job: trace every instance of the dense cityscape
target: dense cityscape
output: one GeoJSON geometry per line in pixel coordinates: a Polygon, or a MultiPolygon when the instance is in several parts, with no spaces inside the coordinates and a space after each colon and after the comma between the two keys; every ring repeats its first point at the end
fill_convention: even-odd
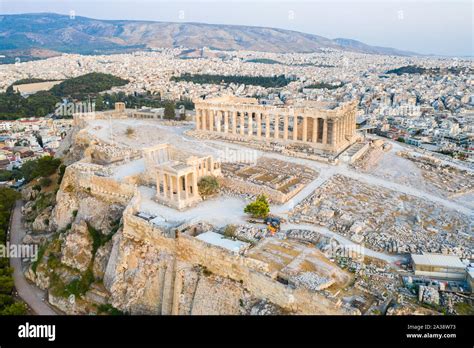
{"type": "Polygon", "coordinates": [[[0,247],[5,256],[0,263],[0,315],[224,315],[459,316],[474,315],[474,63],[472,58],[413,54],[386,48],[354,49],[335,45],[336,39],[324,47],[301,53],[185,46],[133,48],[105,54],[55,53],[41,59],[30,57],[0,64],[0,247]],[[34,254],[14,257],[15,249],[34,254]]]}

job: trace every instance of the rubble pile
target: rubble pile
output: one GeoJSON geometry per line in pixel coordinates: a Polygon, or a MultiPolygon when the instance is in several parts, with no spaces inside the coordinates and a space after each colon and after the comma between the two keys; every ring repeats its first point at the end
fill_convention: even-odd
{"type": "Polygon", "coordinates": [[[435,187],[435,191],[443,196],[450,197],[473,192],[474,188],[474,173],[448,164],[444,164],[438,159],[431,157],[418,155],[406,151],[397,153],[400,156],[413,162],[417,167],[421,169],[423,178],[435,187]]]}
{"type": "Polygon", "coordinates": [[[236,239],[249,242],[253,244],[257,243],[260,240],[266,236],[267,232],[265,228],[263,228],[248,224],[244,224],[246,225],[238,225],[235,231],[234,236],[236,239]]]}
{"type": "Polygon", "coordinates": [[[319,275],[314,272],[302,272],[289,278],[289,282],[297,287],[301,286],[313,291],[321,290],[328,287],[334,283],[334,279],[330,279],[330,278],[319,275]]]}
{"type": "Polygon", "coordinates": [[[376,250],[397,253],[419,253],[423,251],[457,255],[466,258],[471,257],[474,251],[469,218],[461,213],[444,207],[439,204],[380,187],[374,187],[342,175],[335,175],[323,185],[295,207],[290,213],[290,220],[295,223],[308,223],[324,226],[359,243],[364,243],[376,250]]]}
{"type": "Polygon", "coordinates": [[[428,286],[419,285],[419,301],[424,303],[431,304],[439,305],[440,301],[440,298],[438,290],[434,287],[428,286]]]}

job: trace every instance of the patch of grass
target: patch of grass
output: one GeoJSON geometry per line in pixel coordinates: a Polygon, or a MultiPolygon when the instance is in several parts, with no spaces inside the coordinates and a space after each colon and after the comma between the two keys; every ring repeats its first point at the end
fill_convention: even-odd
{"type": "Polygon", "coordinates": [[[202,271],[203,275],[207,277],[211,275],[213,273],[209,270],[204,266],[203,265],[202,271]]]}
{"type": "Polygon", "coordinates": [[[112,228],[112,232],[107,235],[102,234],[101,232],[89,224],[87,224],[89,235],[91,236],[93,244],[93,248],[92,253],[94,258],[96,253],[99,248],[105,244],[111,239],[113,235],[119,228],[119,222],[114,222],[114,224],[112,228]]]}
{"type": "Polygon", "coordinates": [[[457,313],[461,315],[474,315],[474,306],[471,304],[463,302],[459,302],[454,304],[454,307],[457,313]]]}
{"type": "Polygon", "coordinates": [[[115,315],[126,315],[126,313],[121,311],[110,304],[102,304],[97,306],[98,312],[98,314],[115,315]]]}
{"type": "Polygon", "coordinates": [[[233,239],[235,237],[235,233],[237,228],[235,225],[230,224],[226,226],[224,230],[224,236],[228,238],[233,239]]]}
{"type": "Polygon", "coordinates": [[[37,259],[32,263],[31,267],[35,275],[36,273],[37,267],[41,262],[43,258],[48,245],[49,244],[45,244],[41,245],[38,251],[37,259]]]}
{"type": "Polygon", "coordinates": [[[95,279],[93,273],[91,265],[81,276],[80,278],[76,279],[75,279],[65,286],[65,290],[68,296],[72,294],[79,297],[83,295],[89,290],[90,286],[94,281],[95,279]]]}

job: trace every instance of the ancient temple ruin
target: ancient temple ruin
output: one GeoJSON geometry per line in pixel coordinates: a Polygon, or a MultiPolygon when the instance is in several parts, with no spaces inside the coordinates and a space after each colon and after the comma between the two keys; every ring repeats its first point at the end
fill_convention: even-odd
{"type": "Polygon", "coordinates": [[[242,98],[230,96],[216,98],[195,100],[196,118],[196,130],[208,132],[218,133],[225,138],[247,137],[253,140],[274,141],[287,143],[298,142],[310,145],[320,150],[330,153],[338,153],[346,148],[356,141],[356,101],[339,104],[321,103],[314,105],[277,107],[259,104],[256,98],[242,98]]]}

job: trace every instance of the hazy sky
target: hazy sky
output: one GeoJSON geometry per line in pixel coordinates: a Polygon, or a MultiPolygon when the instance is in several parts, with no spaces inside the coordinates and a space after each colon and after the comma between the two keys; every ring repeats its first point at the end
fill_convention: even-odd
{"type": "Polygon", "coordinates": [[[236,24],[273,27],[296,30],[332,38],[342,37],[359,40],[371,45],[386,46],[428,54],[470,56],[474,55],[473,49],[474,43],[473,4],[472,0],[321,0],[298,0],[294,1],[264,0],[255,1],[245,0],[189,0],[185,1],[159,0],[0,0],[0,13],[4,14],[34,12],[51,12],[67,14],[74,10],[76,16],[83,16],[104,19],[134,19],[181,22],[199,22],[221,24],[236,24]]]}

